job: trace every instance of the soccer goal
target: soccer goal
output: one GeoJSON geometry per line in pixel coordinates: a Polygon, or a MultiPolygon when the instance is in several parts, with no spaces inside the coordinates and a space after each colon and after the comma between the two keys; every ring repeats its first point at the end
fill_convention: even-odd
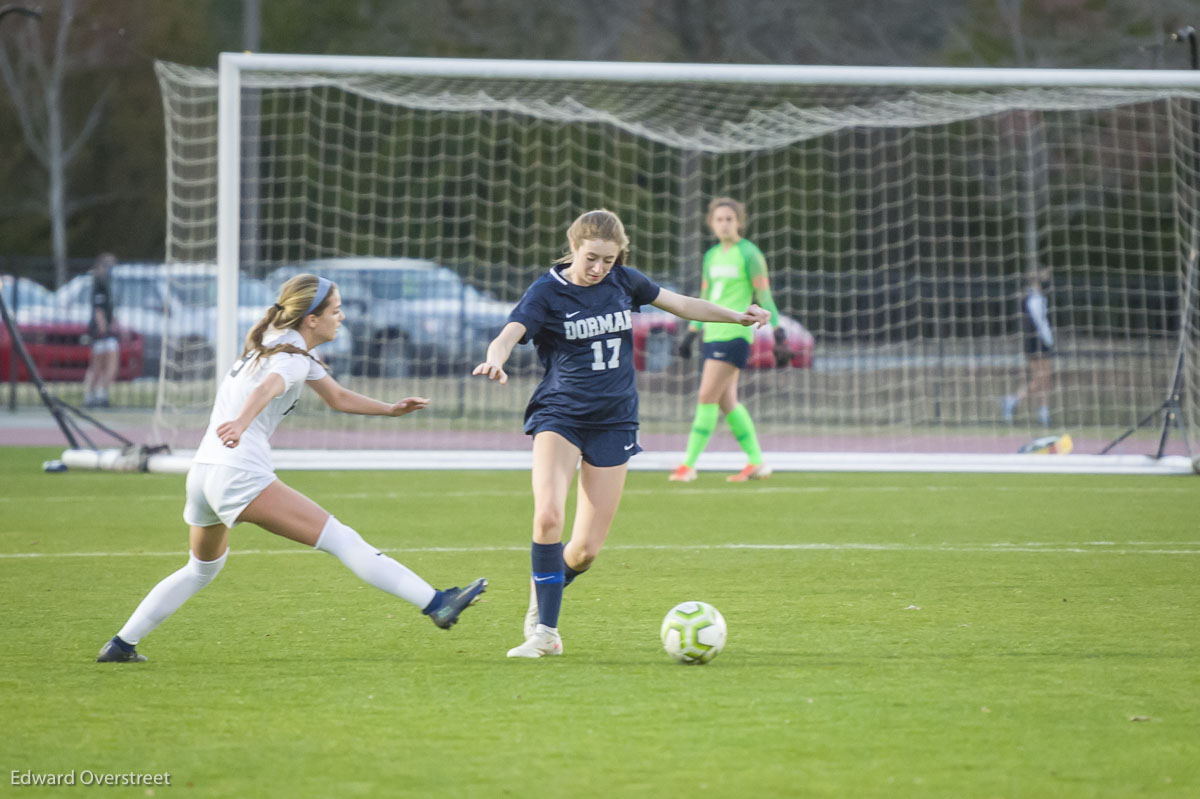
{"type": "MultiPolygon", "coordinates": [[[[308,396],[278,434],[278,446],[350,452],[350,465],[400,463],[394,451],[438,451],[439,462],[470,465],[459,452],[528,452],[520,431],[523,407],[539,374],[526,351],[505,388],[467,377],[512,302],[565,248],[565,228],[583,210],[606,206],[623,217],[633,243],[630,262],[667,287],[698,293],[701,255],[712,243],[703,215],[712,196],[733,195],[749,208],[748,238],[765,252],[776,301],[789,322],[796,358],[782,369],[764,358],[741,373],[740,393],[775,464],[803,464],[805,452],[830,468],[903,468],[903,464],[1062,463],[1109,448],[1108,464],[1129,456],[1191,457],[1198,410],[1197,218],[1200,212],[1200,72],[791,67],[222,54],[218,71],[157,63],[166,118],[169,264],[218,263],[218,343],[207,370],[174,368],[179,355],[165,350],[155,421],[160,436],[177,447],[194,446],[207,418],[214,380],[240,352],[245,284],[277,285],[301,269],[326,273],[343,283],[352,349],[337,365],[339,381],[378,396],[431,396],[428,410],[396,421],[331,414],[308,396]],[[1042,268],[1050,275],[1044,291],[1054,340],[1047,386],[1032,389],[1023,298],[1031,275],[1042,268]],[[1076,456],[1012,456],[1037,437],[1069,433],[1076,456]]],[[[699,364],[675,356],[673,318],[647,312],[635,330],[642,408],[643,469],[671,466],[682,451],[695,404],[699,364]]],[[[721,427],[700,467],[741,463],[731,437],[721,427]]]]}

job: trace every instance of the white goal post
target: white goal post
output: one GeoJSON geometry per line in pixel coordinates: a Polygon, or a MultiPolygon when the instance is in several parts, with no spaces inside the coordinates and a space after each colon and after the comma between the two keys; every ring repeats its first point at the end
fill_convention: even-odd
{"type": "MultiPolygon", "coordinates": [[[[217,263],[217,332],[208,368],[175,369],[177,343],[165,336],[155,427],[175,447],[193,446],[205,421],[214,383],[239,353],[245,324],[244,283],[277,283],[300,270],[325,271],[345,283],[351,353],[337,364],[339,380],[372,395],[425,394],[434,400],[427,411],[396,421],[334,415],[308,397],[278,435],[283,446],[348,454],[350,464],[387,459],[388,450],[525,451],[520,415],[538,374],[527,356],[505,389],[468,378],[462,365],[479,359],[500,315],[565,248],[565,228],[581,211],[606,206],[623,217],[632,238],[631,262],[661,283],[693,294],[699,290],[700,257],[712,241],[702,219],[709,199],[726,194],[747,203],[750,239],[763,249],[797,359],[781,369],[761,361],[742,373],[740,389],[769,458],[801,468],[811,452],[827,467],[842,457],[867,469],[905,463],[974,469],[980,457],[1012,469],[1017,450],[1040,436],[1070,433],[1077,454],[1113,453],[1096,466],[1163,454],[1153,468],[1190,469],[1198,409],[1200,150],[1200,72],[763,66],[223,54],[218,72],[159,62],[168,149],[168,265],[217,263]],[[1048,320],[1055,336],[1048,389],[1029,391],[1022,299],[1031,272],[1048,269],[1048,320]]],[[[647,313],[637,341],[643,442],[655,467],[679,458],[695,406],[698,366],[673,355],[671,321],[647,313]]],[[[731,438],[722,430],[699,465],[722,468],[738,459],[731,438]]]]}

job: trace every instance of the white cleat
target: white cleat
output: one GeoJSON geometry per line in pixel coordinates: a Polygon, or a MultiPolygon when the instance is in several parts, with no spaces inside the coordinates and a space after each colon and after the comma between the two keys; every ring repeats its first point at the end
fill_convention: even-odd
{"type": "Polygon", "coordinates": [[[750,464],[743,468],[739,473],[726,477],[727,482],[746,482],[750,480],[764,480],[769,478],[773,472],[771,467],[764,463],[756,465],[750,464]]]}
{"type": "Polygon", "coordinates": [[[539,658],[545,656],[552,656],[561,655],[563,651],[561,638],[556,628],[551,628],[538,624],[532,636],[526,639],[524,643],[508,651],[507,656],[511,658],[539,658]]]}
{"type": "Polygon", "coordinates": [[[530,586],[530,598],[529,603],[524,621],[523,630],[524,638],[527,640],[533,636],[539,623],[539,615],[536,591],[534,582],[531,577],[530,586]]]}
{"type": "Polygon", "coordinates": [[[668,481],[691,482],[697,480],[697,473],[695,469],[684,464],[680,464],[669,474],[668,481]]]}

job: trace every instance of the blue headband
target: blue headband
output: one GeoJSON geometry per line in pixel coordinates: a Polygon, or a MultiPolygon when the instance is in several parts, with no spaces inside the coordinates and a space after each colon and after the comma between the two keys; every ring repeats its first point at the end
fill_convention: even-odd
{"type": "Polygon", "coordinates": [[[332,283],[327,279],[322,277],[318,277],[318,284],[316,292],[312,301],[303,315],[306,316],[313,313],[314,309],[320,305],[324,300],[328,294],[332,283]]]}

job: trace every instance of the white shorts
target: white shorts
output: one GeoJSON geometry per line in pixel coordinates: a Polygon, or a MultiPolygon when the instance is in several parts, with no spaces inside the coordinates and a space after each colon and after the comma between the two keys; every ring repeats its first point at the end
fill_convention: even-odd
{"type": "Polygon", "coordinates": [[[237,524],[238,517],[258,495],[277,479],[275,475],[248,471],[224,465],[192,463],[186,481],[186,502],[183,514],[184,521],[190,525],[206,527],[222,523],[231,528],[237,524]]]}
{"type": "Polygon", "coordinates": [[[102,354],[110,352],[119,352],[119,340],[116,336],[108,337],[94,339],[91,345],[91,352],[94,354],[102,354]]]}

